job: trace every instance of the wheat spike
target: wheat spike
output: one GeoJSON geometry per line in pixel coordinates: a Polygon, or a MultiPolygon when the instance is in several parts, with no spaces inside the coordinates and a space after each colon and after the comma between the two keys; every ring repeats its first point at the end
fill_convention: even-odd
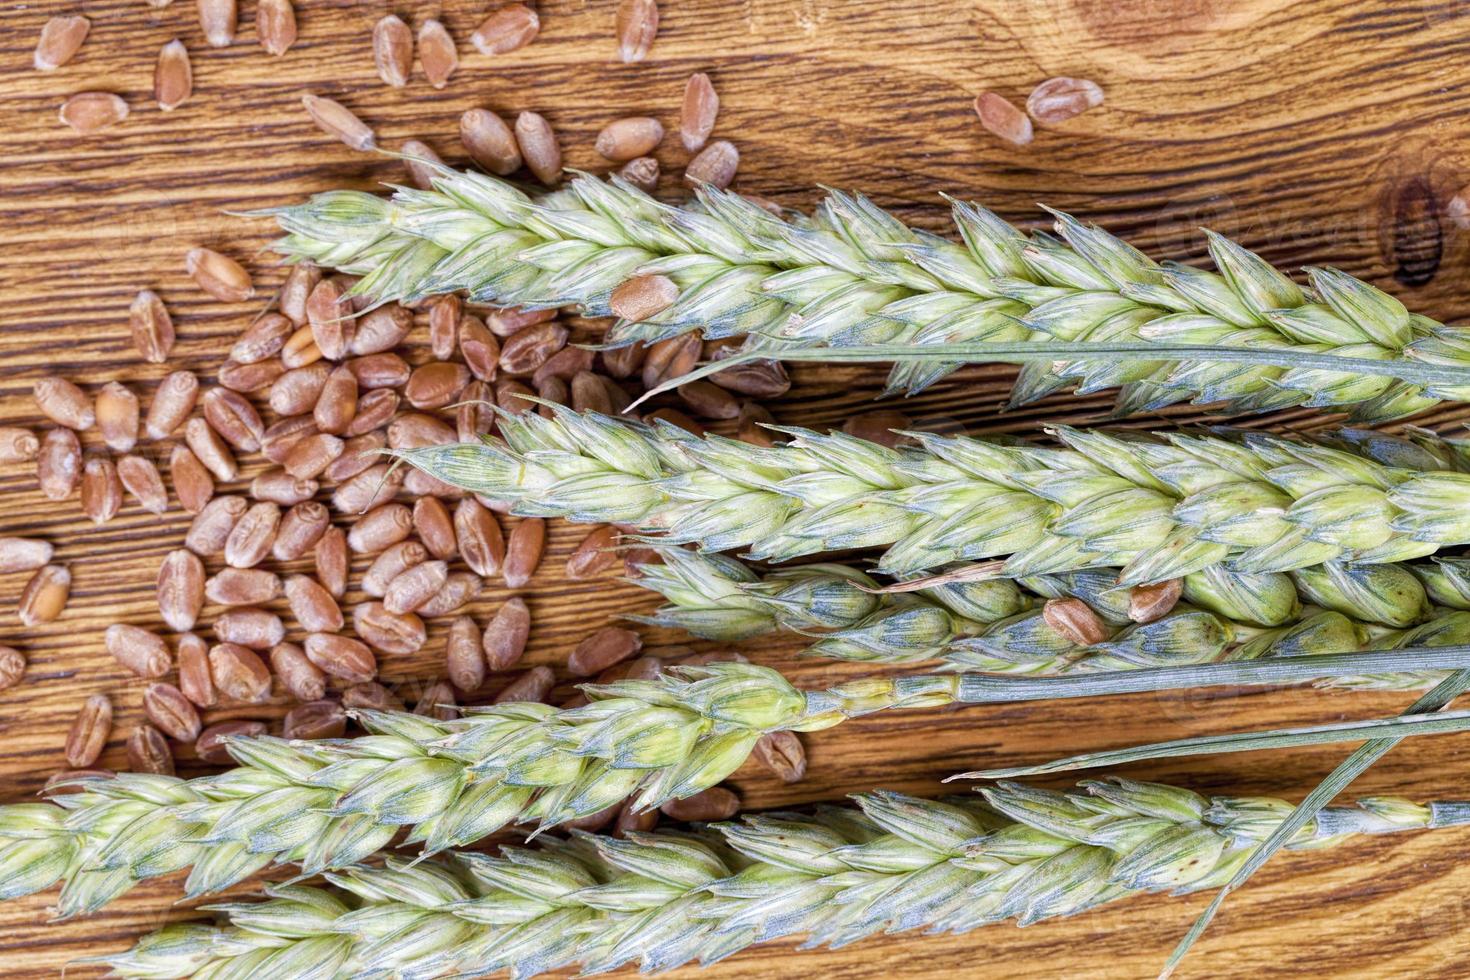
{"type": "Polygon", "coordinates": [[[1222,685],[1265,684],[1470,667],[1470,644],[1420,647],[1034,678],[974,673],[862,678],[821,690],[801,692],[771,668],[737,662],[675,668],[657,679],[583,686],[591,703],[573,710],[526,702],[471,709],[466,717],[445,722],[407,713],[360,710],[355,714],[370,736],[347,740],[289,741],[272,737],[238,738],[228,744],[239,768],[190,780],[152,774],[77,777],[73,791],[46,803],[0,806],[0,900],[62,884],[57,910],[63,916],[95,911],[141,880],[191,867],[185,889],[191,897],[222,889],[273,863],[290,862],[309,874],[358,863],[388,844],[400,828],[411,828],[406,841],[432,853],[473,842],[514,823],[531,823],[546,828],[601,812],[631,797],[638,808],[653,807],[715,786],[744,762],[763,734],[776,731],[817,731],[874,711],[962,703],[995,703],[1222,685]]]}
{"type": "MultiPolygon", "coordinates": [[[[1024,369],[1011,398],[1019,405],[1073,384],[1081,393],[1121,386],[1116,409],[1121,414],[1192,400],[1248,411],[1296,406],[1354,407],[1355,419],[1380,422],[1470,394],[1457,369],[1425,384],[1410,383],[1415,365],[1470,365],[1466,332],[1409,312],[1390,295],[1334,269],[1308,269],[1309,287],[1300,286],[1252,253],[1223,237],[1206,233],[1216,272],[1170,262],[1158,263],[1100,229],[1054,211],[1056,237],[1040,231],[1027,236],[980,206],[952,201],[958,242],[909,228],[861,195],[830,191],[812,216],[774,214],[733,192],[700,187],[697,201],[683,208],[662,204],[622,180],[579,176],[565,189],[534,199],[494,176],[443,169],[429,191],[399,188],[391,200],[352,190],[317,195],[302,205],[268,211],[287,233],[277,251],[365,277],[360,289],[375,300],[415,300],[434,293],[465,291],[474,301],[535,307],[575,306],[592,316],[608,316],[611,290],[634,275],[665,274],[680,288],[675,304],[642,322],[617,322],[608,342],[654,341],[698,328],[710,339],[748,334],[752,350],[860,347],[878,361],[933,345],[974,344],[980,361],[987,346],[1054,341],[1096,345],[1093,359],[1035,361],[1024,369]],[[1318,367],[1231,363],[1103,358],[1102,346],[1119,343],[1181,343],[1277,351],[1291,358],[1327,353],[1364,362],[1395,362],[1387,375],[1318,367]]],[[[890,390],[919,390],[954,370],[956,362],[898,363],[889,379],[890,390]]]]}
{"type": "MultiPolygon", "coordinates": [[[[498,856],[463,852],[412,865],[390,858],[385,867],[359,867],[328,876],[333,888],[293,885],[268,889],[268,900],[214,906],[226,921],[217,927],[191,923],[168,926],[121,954],[96,959],[129,978],[270,976],[282,980],[375,976],[423,977],[476,976],[504,969],[518,979],[578,964],[586,975],[633,963],[650,972],[716,961],[755,944],[805,934],[805,948],[844,945],[877,933],[918,929],[956,934],[1012,918],[1021,924],[1070,915],[1133,895],[1162,891],[1185,893],[1221,885],[1292,808],[1274,798],[1207,797],[1172,786],[1112,778],[1084,782],[1067,794],[1005,782],[981,789],[983,798],[922,799],[883,791],[858,795],[856,807],[819,807],[815,812],[748,815],[737,822],[618,838],[580,833],[565,841],[545,840],[534,848],[504,847],[498,856]]],[[[1291,841],[1298,849],[1337,846],[1359,835],[1448,827],[1470,823],[1470,804],[1378,797],[1324,810],[1291,841]]]]}
{"type": "Polygon", "coordinates": [[[696,543],[707,551],[746,547],[750,557],[778,561],[838,549],[888,547],[876,565],[880,572],[906,575],[959,562],[1008,556],[999,574],[1022,577],[1097,567],[1119,568],[1119,586],[1156,583],[1224,564],[1243,574],[1288,571],[1340,560],[1372,564],[1422,558],[1446,546],[1470,542],[1470,467],[1459,445],[1426,437],[1422,446],[1388,437],[1312,442],[1258,433],[1148,435],[1056,428],[1063,449],[918,432],[920,447],[891,449],[844,434],[783,427],[792,441],[765,449],[717,436],[697,437],[665,422],[652,426],[554,406],[550,419],[533,413],[501,417],[502,440],[398,450],[394,454],[442,481],[512,504],[518,514],[635,525],[672,543],[696,543]]]}
{"type": "MultiPolygon", "coordinates": [[[[665,547],[657,549],[662,561],[641,566],[634,582],[671,600],[651,615],[629,618],[729,643],[784,629],[814,638],[804,654],[852,661],[903,664],[939,659],[941,669],[1000,673],[1055,674],[1264,657],[1339,653],[1394,646],[1414,647],[1470,643],[1470,582],[1462,577],[1470,567],[1464,560],[1402,565],[1324,565],[1287,574],[1237,575],[1218,567],[1186,577],[1182,590],[1187,601],[1157,620],[1139,624],[1129,620],[1129,591],[1116,589],[1114,573],[1095,570],[1026,578],[1019,583],[1002,579],[945,582],[914,592],[880,593],[876,581],[855,568],[831,564],[799,566],[762,575],[726,556],[665,547]],[[1048,623],[1040,607],[1044,598],[1081,598],[1095,613],[1108,635],[1099,643],[1083,645],[1048,623]],[[1433,582],[1441,606],[1431,606],[1423,581],[1433,582]]],[[[1325,686],[1412,689],[1435,683],[1440,673],[1404,674],[1325,680],[1325,686]]]]}
{"type": "MultiPolygon", "coordinates": [[[[1039,598],[1077,597],[1085,601],[1110,625],[1128,623],[1133,590],[1116,588],[1116,573],[1099,569],[1011,579],[939,576],[918,580],[924,587],[893,594],[858,568],[828,563],[798,565],[760,573],[729,556],[649,543],[661,561],[641,564],[631,582],[662,595],[671,602],[653,615],[656,622],[717,640],[736,641],[783,628],[799,632],[850,627],[905,602],[925,602],[981,627],[1033,609],[1039,598]]],[[[1238,574],[1218,565],[1182,578],[1183,600],[1251,629],[1285,626],[1299,617],[1303,603],[1335,611],[1365,623],[1402,629],[1423,622],[1437,607],[1470,611],[1470,559],[1435,559],[1429,562],[1369,565],[1333,562],[1285,573],[1238,574]]]]}

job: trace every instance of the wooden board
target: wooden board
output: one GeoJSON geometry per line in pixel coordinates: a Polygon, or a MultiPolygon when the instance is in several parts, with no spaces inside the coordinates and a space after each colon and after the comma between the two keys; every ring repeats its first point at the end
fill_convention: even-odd
{"type": "MultiPolygon", "coordinates": [[[[882,0],[668,0],[653,57],[641,66],[615,63],[611,0],[542,2],[543,34],[529,49],[494,60],[472,52],[466,40],[489,4],[457,0],[419,6],[345,0],[299,0],[301,41],[281,60],[256,46],[248,3],[237,44],[207,49],[186,0],[158,11],[134,0],[8,0],[0,24],[0,419],[35,423],[30,384],[50,370],[91,386],[119,378],[147,392],[166,371],[184,366],[209,377],[253,308],[212,302],[183,275],[182,253],[200,243],[249,261],[266,291],[282,278],[259,253],[272,228],[224,213],[297,200],[313,191],[402,179],[394,161],[356,154],[320,135],[299,107],[304,91],[339,97],[374,125],[387,147],[416,136],[458,161],[457,116],[471,106],[542,111],[559,132],[569,166],[601,170],[591,142],[609,118],[646,112],[672,125],[687,74],[710,71],[723,99],[718,132],[741,147],[740,189],[800,207],[813,204],[818,183],[864,190],[917,226],[944,228],[943,192],[975,198],[1029,225],[1039,200],[1101,223],[1164,258],[1199,260],[1205,222],[1287,267],[1330,263],[1395,291],[1411,308],[1450,322],[1467,314],[1466,235],[1443,214],[1470,161],[1466,84],[1470,15],[1456,2],[1083,0],[892,3],[882,0]],[[439,12],[463,46],[461,71],[446,90],[385,88],[371,68],[370,26],[392,8],[409,20],[439,12]],[[1097,79],[1107,104],[1017,149],[979,129],[968,103],[987,87],[1020,102],[1035,82],[1059,74],[1097,79]],[[159,290],[172,310],[182,339],[168,366],[142,365],[127,340],[127,303],[144,286],[159,290]],[[48,15],[76,11],[92,18],[93,33],[75,62],[50,75],[28,69],[35,35],[48,15]],[[100,88],[123,94],[133,115],[114,130],[81,138],[58,124],[55,111],[69,93],[100,88]],[[197,90],[186,106],[164,115],[149,97],[155,53],[174,36],[191,49],[197,90]]],[[[1464,830],[1360,842],[1338,852],[1282,856],[1229,904],[1181,975],[1214,978],[1289,975],[1456,977],[1470,972],[1464,830]]],[[[733,781],[750,809],[830,799],[876,786],[930,793],[952,771],[1184,735],[1393,713],[1409,698],[1288,690],[890,713],[807,738],[811,775],[792,787],[748,767],[733,781]]],[[[160,555],[179,545],[187,521],[177,510],[157,519],[131,506],[105,527],[82,523],[76,503],[46,504],[25,467],[0,470],[0,532],[51,538],[76,578],[71,604],[60,622],[25,631],[13,612],[23,575],[0,581],[0,638],[29,652],[29,679],[0,696],[0,799],[24,800],[62,763],[61,746],[76,706],[96,690],[113,698],[119,722],[102,763],[121,767],[125,732],[140,719],[141,682],[125,675],[102,651],[101,631],[114,621],[158,626],[152,586],[160,555]]],[[[746,952],[702,975],[712,977],[1151,977],[1205,899],[1146,899],[1022,931],[1006,924],[960,938],[885,937],[837,952],[797,952],[793,941],[746,952]]],[[[45,924],[48,895],[0,906],[0,972],[9,977],[55,977],[74,958],[123,948],[144,930],[192,913],[173,904],[178,880],[151,883],[91,920],[45,924]]],[[[652,608],[649,595],[611,580],[569,584],[559,572],[582,532],[557,524],[543,568],[525,592],[537,622],[528,662],[560,665],[574,641],[620,612],[652,608]]],[[[920,423],[1033,433],[1044,420],[1093,418],[1107,398],[1059,399],[1007,416],[996,413],[1012,370],[977,368],[902,407],[920,423]]],[[[1130,775],[1180,781],[1206,792],[1303,794],[1346,752],[1328,749],[1133,766],[1130,775]]],[[[1443,737],[1402,747],[1360,781],[1361,792],[1449,798],[1464,793],[1465,742],[1443,737]]],[[[826,426],[868,407],[884,371],[801,368],[793,393],[772,407],[780,420],[826,426]]],[[[810,687],[863,674],[863,669],[788,660],[797,645],[758,643],[749,653],[810,687]]],[[[416,656],[385,660],[385,677],[404,688],[437,671],[441,639],[416,656]]],[[[1452,431],[1468,413],[1451,406],[1418,421],[1452,431]]],[[[1322,420],[1305,411],[1257,421],[1304,429],[1322,420]]],[[[657,154],[675,176],[686,157],[669,138],[657,154]]],[[[654,653],[686,641],[672,634],[648,631],[654,653]]],[[[509,594],[496,586],[475,607],[486,614],[509,594]]]]}

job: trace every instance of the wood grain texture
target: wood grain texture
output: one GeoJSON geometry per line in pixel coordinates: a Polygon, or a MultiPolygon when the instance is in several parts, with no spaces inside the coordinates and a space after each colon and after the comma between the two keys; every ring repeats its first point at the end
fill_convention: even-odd
{"type": "MultiPolygon", "coordinates": [[[[157,11],[135,0],[5,0],[0,33],[0,420],[36,423],[29,386],[48,369],[90,386],[117,378],[147,394],[166,371],[185,366],[209,378],[253,309],[212,302],[182,272],[185,249],[206,244],[250,263],[266,293],[282,278],[261,253],[272,228],[225,213],[292,201],[319,190],[402,179],[393,160],[355,154],[318,133],[299,106],[304,91],[340,98],[376,128],[385,147],[421,137],[458,162],[457,115],[473,106],[543,112],[560,134],[569,166],[601,171],[592,137],[613,116],[649,113],[673,125],[686,75],[710,71],[723,101],[717,132],[742,150],[739,188],[797,207],[810,206],[819,183],[861,189],[921,228],[945,227],[941,191],[977,199],[1029,226],[1040,200],[1100,223],[1160,257],[1199,260],[1205,223],[1287,267],[1330,263],[1394,291],[1413,309],[1450,322],[1468,314],[1466,235],[1441,214],[1470,163],[1463,64],[1470,55],[1470,11],[1453,0],[1052,0],[1023,4],[1000,0],[667,0],[653,57],[640,66],[615,63],[612,0],[546,0],[541,37],[525,50],[493,60],[472,52],[466,40],[489,3],[452,0],[417,8],[367,0],[298,0],[301,40],[280,60],[257,46],[247,3],[236,45],[207,49],[188,0],[157,11]],[[968,108],[975,93],[991,88],[1020,103],[1034,83],[1059,73],[1096,79],[1107,103],[1018,149],[986,136],[968,108]],[[371,24],[391,10],[412,21],[437,11],[461,44],[462,68],[447,89],[384,87],[371,66],[371,24]],[[126,306],[140,287],[156,288],[174,313],[181,340],[168,366],[142,365],[127,340],[126,306]],[[75,61],[50,75],[30,71],[30,51],[46,16],[79,11],[92,18],[92,34],[75,61]],[[58,124],[55,111],[70,93],[116,90],[134,110],[122,126],[82,138],[58,124]],[[191,49],[196,83],[193,98],[171,114],[158,111],[149,94],[157,49],[176,36],[191,49]]],[[[1470,974],[1470,869],[1461,858],[1470,834],[1456,830],[1358,843],[1332,852],[1284,855],[1231,901],[1181,976],[1461,977],[1470,974]]],[[[790,787],[749,766],[733,780],[750,809],[826,800],[877,786],[931,793],[950,772],[1185,735],[1393,713],[1409,697],[1288,689],[882,714],[807,738],[810,777],[790,787]]],[[[24,648],[32,660],[27,682],[0,695],[0,799],[26,799],[58,767],[70,717],[88,693],[107,692],[119,721],[102,763],[121,767],[126,730],[140,719],[141,682],[126,676],[102,651],[102,630],[115,620],[160,627],[152,592],[160,556],[179,545],[187,520],[176,510],[158,519],[132,505],[100,529],[82,522],[76,503],[46,504],[25,466],[0,470],[0,533],[46,536],[76,576],[71,603],[60,622],[24,631],[13,612],[23,575],[0,581],[0,641],[24,648]]],[[[842,978],[987,976],[1136,978],[1152,976],[1206,899],[1145,899],[1023,930],[1001,925],[963,937],[886,936],[837,952],[797,952],[792,941],[748,951],[698,976],[736,980],[819,973],[842,978]]],[[[191,912],[173,905],[178,879],[150,883],[88,922],[44,923],[48,895],[0,906],[0,974],[51,978],[72,958],[122,948],[144,930],[191,912]]],[[[524,591],[536,620],[528,662],[560,665],[576,640],[620,612],[651,608],[652,597],[611,579],[571,584],[559,572],[584,530],[554,523],[542,570],[524,591]]],[[[1109,396],[1056,400],[999,416],[1012,368],[974,368],[902,405],[921,424],[1032,433],[1047,419],[1085,420],[1105,410],[1109,396]]],[[[1205,792],[1303,794],[1345,754],[1343,748],[1136,765],[1130,775],[1178,781],[1205,792]]],[[[1439,737],[1399,748],[1358,783],[1360,792],[1450,798],[1464,793],[1465,742],[1439,737]]],[[[793,393],[771,407],[783,422],[830,425],[871,404],[884,370],[799,367],[793,393]]],[[[790,660],[795,643],[757,643],[749,653],[810,687],[863,674],[864,669],[790,660]]],[[[440,669],[443,626],[418,656],[384,659],[384,675],[408,693],[440,669]]],[[[1249,422],[1309,429],[1325,420],[1299,410],[1249,422]]],[[[1418,421],[1449,432],[1470,414],[1450,405],[1418,421]]],[[[666,172],[677,175],[686,158],[671,137],[658,150],[666,172]]],[[[675,634],[647,631],[653,653],[687,642],[675,634]]],[[[474,607],[483,617],[509,593],[494,587],[474,607]]]]}

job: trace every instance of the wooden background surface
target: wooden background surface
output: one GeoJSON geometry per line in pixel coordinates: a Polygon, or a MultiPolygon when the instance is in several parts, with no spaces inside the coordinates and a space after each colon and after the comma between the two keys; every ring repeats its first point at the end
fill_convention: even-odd
{"type": "MultiPolygon", "coordinates": [[[[736,141],[743,155],[738,187],[798,207],[812,204],[818,183],[863,189],[919,226],[943,227],[940,191],[978,199],[1019,221],[1035,222],[1039,200],[1102,223],[1161,257],[1198,260],[1204,222],[1287,266],[1330,262],[1396,292],[1411,308],[1448,321],[1467,315],[1467,236],[1441,213],[1470,164],[1466,79],[1470,10],[1457,1],[1075,0],[893,3],[888,0],[666,0],[660,37],[647,64],[615,62],[612,0],[550,0],[540,4],[544,31],[529,49],[492,61],[467,45],[486,0],[393,5],[375,0],[297,0],[302,37],[282,60],[257,47],[248,1],[234,47],[207,49],[187,0],[157,11],[136,0],[3,0],[0,28],[0,419],[35,422],[29,386],[48,369],[89,385],[120,378],[147,392],[165,372],[184,365],[209,378],[252,310],[209,301],[182,273],[184,250],[202,243],[249,261],[267,288],[281,278],[258,253],[272,229],[222,212],[295,200],[313,191],[401,179],[395,163],[353,153],[319,134],[299,107],[304,91],[339,97],[375,126],[387,146],[417,136],[458,161],[457,116],[471,106],[542,111],[559,131],[569,165],[601,170],[590,146],[599,126],[615,116],[646,112],[673,124],[686,75],[708,70],[723,99],[717,134],[736,141]],[[1107,104],[1017,149],[978,128],[969,101],[989,87],[1020,103],[1034,83],[1059,73],[1094,78],[1107,90],[1107,104]],[[390,9],[412,22],[439,13],[462,44],[462,69],[446,90],[385,88],[372,70],[369,30],[390,9]],[[126,338],[127,302],[143,286],[157,289],[173,311],[182,339],[168,368],[141,364],[126,338]],[[30,50],[47,15],[76,12],[92,18],[92,34],[76,61],[51,75],[30,71],[30,50]],[[123,94],[134,112],[116,129],[81,138],[57,123],[56,109],[71,92],[102,88],[123,94]],[[157,49],[177,35],[193,53],[195,96],[177,112],[159,113],[149,94],[157,49]]],[[[1450,831],[1358,843],[1333,853],[1283,856],[1232,901],[1181,974],[1188,977],[1318,976],[1457,977],[1470,974],[1468,832],[1450,831]]],[[[877,786],[931,793],[950,772],[1162,738],[1395,712],[1407,697],[1289,690],[890,713],[807,738],[811,775],[790,788],[749,767],[733,781],[751,809],[826,799],[877,786]]],[[[122,736],[140,716],[141,682],[123,675],[102,650],[102,629],[116,620],[159,627],[152,590],[159,557],[180,544],[187,519],[177,510],[157,519],[131,506],[101,529],[82,522],[76,503],[44,503],[28,467],[0,471],[0,533],[47,536],[76,576],[72,601],[61,622],[24,631],[13,613],[23,575],[0,581],[0,641],[25,648],[32,661],[27,682],[0,695],[0,799],[26,800],[57,767],[69,719],[89,692],[106,691],[118,707],[118,728],[102,762],[123,765],[122,736]]],[[[1150,977],[1205,901],[1156,897],[1021,931],[1007,924],[959,938],[885,937],[838,952],[796,952],[792,941],[747,952],[703,974],[710,977],[1150,977]]],[[[55,977],[72,957],[123,948],[143,930],[189,911],[171,907],[178,880],[151,884],[89,921],[44,925],[48,895],[0,906],[0,974],[55,977]]],[[[582,532],[558,524],[541,572],[525,591],[537,621],[528,662],[560,664],[574,642],[618,612],[652,607],[651,596],[610,580],[572,585],[558,573],[582,532]]],[[[1136,766],[1130,773],[1227,793],[1304,794],[1346,751],[1325,749],[1136,766]]],[[[996,414],[1011,369],[976,369],[904,406],[920,422],[958,421],[970,429],[1033,432],[1044,419],[1084,418],[1107,401],[1058,399],[1010,417],[996,414]]],[[[1444,798],[1465,794],[1465,743],[1440,737],[1397,750],[1359,782],[1361,792],[1444,798]]],[[[884,371],[799,369],[793,394],[771,407],[782,421],[830,425],[867,406],[884,371]]],[[[794,645],[761,644],[754,659],[785,666],[808,687],[863,671],[786,659],[794,645]]],[[[413,658],[385,658],[386,678],[402,682],[435,674],[441,640],[413,658]]],[[[658,150],[666,171],[677,174],[685,159],[672,137],[658,150]]],[[[1467,413],[1447,408],[1422,421],[1448,431],[1467,413]]],[[[1299,411],[1260,422],[1305,427],[1321,420],[1299,411]]],[[[682,638],[649,631],[653,653],[682,638]]],[[[490,611],[506,594],[493,588],[476,609],[490,611]]]]}

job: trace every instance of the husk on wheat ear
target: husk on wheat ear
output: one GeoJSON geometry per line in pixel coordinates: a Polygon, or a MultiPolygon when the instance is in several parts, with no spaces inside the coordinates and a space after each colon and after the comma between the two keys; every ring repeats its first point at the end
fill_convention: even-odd
{"type": "MultiPolygon", "coordinates": [[[[861,662],[903,664],[937,660],[939,669],[1032,674],[1057,674],[1282,656],[1299,656],[1399,646],[1409,648],[1470,642],[1470,562],[1460,559],[1403,564],[1353,565],[1331,563],[1289,573],[1237,574],[1218,566],[1186,577],[1178,590],[1184,601],[1158,616],[1135,601],[1134,590],[1116,589],[1112,570],[1091,570],[1013,580],[945,581],[911,592],[884,593],[876,580],[853,567],[828,563],[789,567],[761,573],[727,556],[665,546],[652,549],[660,560],[641,565],[632,581],[671,600],[651,614],[626,618],[686,631],[706,639],[734,642],[785,629],[812,639],[803,655],[861,662]],[[1057,621],[1050,606],[1067,599],[1081,600],[1092,612],[1081,626],[1057,621]]],[[[1439,673],[1330,678],[1324,685],[1395,689],[1419,688],[1438,681],[1439,673]]]]}
{"type": "MultiPolygon", "coordinates": [[[[480,975],[503,969],[520,978],[575,965],[588,975],[631,963],[653,972],[691,962],[712,963],[757,943],[805,934],[805,947],[845,945],[876,933],[918,929],[956,934],[1012,918],[1023,924],[1079,912],[1132,895],[1159,891],[1188,892],[1222,885],[1292,809],[1284,800],[1254,797],[1207,797],[1171,786],[1115,778],[1085,782],[1069,794],[1004,783],[980,789],[983,798],[923,799],[885,792],[860,794],[855,807],[820,806],[814,812],[750,815],[737,822],[618,838],[578,833],[566,841],[544,839],[533,848],[504,847],[499,854],[453,853],[413,865],[390,858],[385,867],[360,867],[329,876],[331,887],[285,886],[271,889],[267,900],[215,906],[225,921],[219,926],[189,923],[165,927],[121,954],[96,958],[127,978],[271,976],[283,980],[376,976],[435,977],[480,975]]],[[[1358,835],[1449,827],[1470,822],[1470,804],[1381,797],[1323,810],[1291,840],[1296,848],[1334,847],[1358,835]]]]}
{"type": "Polygon", "coordinates": [[[502,414],[501,439],[391,451],[395,456],[454,486],[510,503],[516,513],[637,526],[672,543],[692,543],[710,551],[745,547],[750,557],[779,561],[835,549],[887,547],[876,570],[906,575],[959,562],[1006,557],[997,574],[1021,577],[1100,567],[1118,568],[1120,587],[1160,582],[1221,565],[1243,573],[1283,572],[1340,560],[1374,564],[1415,559],[1470,539],[1470,468],[1462,445],[1427,435],[1418,443],[1347,430],[1330,442],[1285,438],[1257,432],[1138,434],[1056,428],[1064,449],[915,431],[916,448],[893,449],[843,434],[780,427],[792,441],[765,449],[717,436],[698,437],[667,423],[649,425],[553,406],[551,416],[502,414]]]}
{"type": "Polygon", "coordinates": [[[1015,677],[970,673],[859,679],[822,690],[800,691],[772,669],[740,662],[677,668],[655,680],[583,686],[591,703],[571,710],[524,702],[470,710],[464,718],[442,722],[413,714],[361,710],[355,714],[370,736],[347,740],[295,741],[266,737],[232,739],[228,747],[239,768],[190,780],[142,774],[84,778],[54,802],[0,806],[0,900],[62,884],[57,909],[62,916],[95,911],[143,879],[191,868],[185,888],[191,896],[217,891],[273,863],[288,862],[310,874],[363,861],[408,827],[407,842],[432,853],[467,844],[518,822],[549,827],[602,812],[631,797],[640,808],[695,794],[723,780],[745,761],[764,734],[777,731],[817,731],[874,711],[962,703],[996,703],[1224,685],[1292,683],[1323,678],[1470,668],[1470,644],[1127,670],[1059,677],[1015,677]]]}
{"type": "Polygon", "coordinates": [[[952,202],[958,242],[908,227],[860,195],[831,191],[811,216],[774,213],[735,193],[704,187],[687,207],[664,205],[623,181],[579,176],[565,189],[536,199],[495,177],[443,168],[429,191],[399,188],[391,199],[343,190],[268,212],[288,234],[276,246],[281,253],[363,276],[360,291],[379,302],[461,290],[476,301],[541,308],[571,306],[595,316],[610,316],[609,296],[633,275],[667,275],[679,289],[673,305],[639,322],[618,321],[607,334],[610,344],[655,340],[698,329],[711,339],[749,334],[749,350],[822,359],[813,346],[859,360],[898,361],[941,347],[943,356],[896,365],[888,385],[894,390],[919,390],[966,362],[1028,360],[1011,400],[1022,404],[1070,385],[1085,393],[1121,385],[1116,410],[1124,414],[1190,400],[1249,411],[1302,405],[1351,408],[1357,419],[1379,421],[1420,411],[1443,399],[1470,399],[1470,333],[1415,314],[1377,288],[1332,269],[1311,269],[1304,287],[1230,240],[1208,233],[1208,250],[1219,272],[1152,259],[1098,228],[1053,211],[1057,235],[1021,232],[978,205],[952,202]],[[1179,345],[1171,361],[1158,345],[1179,345]]]}

